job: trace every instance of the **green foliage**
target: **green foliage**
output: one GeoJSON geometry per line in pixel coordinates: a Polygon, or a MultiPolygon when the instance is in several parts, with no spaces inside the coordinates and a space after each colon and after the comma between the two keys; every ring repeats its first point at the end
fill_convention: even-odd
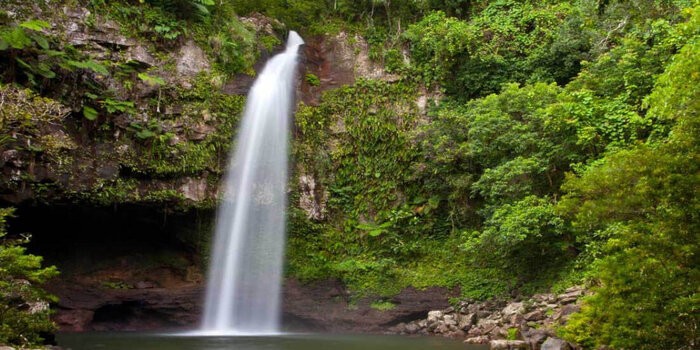
{"type": "Polygon", "coordinates": [[[42,258],[37,256],[26,253],[26,249],[21,245],[27,241],[16,239],[7,238],[6,226],[7,218],[12,216],[13,208],[0,208],[0,340],[1,344],[25,347],[42,344],[42,335],[55,331],[56,327],[50,319],[50,311],[48,307],[48,302],[57,300],[42,290],[39,286],[57,275],[58,271],[54,266],[48,267],[41,267],[42,258]]]}
{"type": "MultiPolygon", "coordinates": [[[[583,308],[562,331],[562,335],[585,346],[595,347],[606,345],[616,348],[654,349],[659,348],[691,348],[698,340],[697,329],[700,322],[700,300],[696,282],[700,279],[699,258],[700,202],[695,194],[699,185],[700,144],[697,139],[700,134],[699,114],[700,78],[696,68],[700,65],[700,36],[694,35],[683,47],[660,77],[648,99],[650,107],[649,114],[672,125],[668,138],[610,154],[588,168],[578,177],[569,177],[565,187],[569,192],[561,203],[562,211],[573,217],[573,223],[581,238],[601,256],[595,262],[589,276],[595,294],[585,299],[583,308]]],[[[690,23],[697,23],[700,8],[692,9],[690,23]]]]}
{"type": "Polygon", "coordinates": [[[281,21],[291,30],[301,30],[310,26],[318,21],[321,16],[325,11],[326,5],[325,1],[307,0],[233,0],[232,3],[238,14],[247,15],[254,12],[258,12],[281,21]]]}
{"type": "Polygon", "coordinates": [[[463,247],[474,260],[476,264],[483,264],[487,266],[496,263],[494,267],[509,271],[519,277],[530,279],[553,265],[561,264],[573,258],[567,251],[572,248],[572,239],[566,236],[566,226],[564,220],[555,213],[551,200],[533,196],[529,196],[517,202],[500,206],[485,222],[481,231],[474,232],[469,235],[463,247]]]}
{"type": "Polygon", "coordinates": [[[20,81],[17,73],[22,72],[31,86],[40,86],[40,79],[52,79],[57,77],[57,72],[63,71],[72,72],[78,70],[91,71],[98,74],[109,75],[106,67],[78,52],[70,46],[66,46],[59,50],[51,49],[56,39],[47,35],[43,32],[50,27],[50,23],[40,20],[29,20],[18,24],[0,25],[0,62],[7,65],[7,69],[0,76],[5,82],[20,81]]]}
{"type": "Polygon", "coordinates": [[[506,339],[511,340],[516,340],[518,339],[519,329],[517,328],[509,328],[507,331],[506,339]]]}
{"type": "Polygon", "coordinates": [[[501,85],[510,82],[549,81],[565,83],[578,73],[580,61],[590,46],[588,38],[580,35],[580,20],[572,6],[564,3],[498,1],[490,4],[481,12],[467,21],[447,16],[441,11],[430,13],[419,22],[409,27],[404,36],[410,45],[412,57],[415,61],[414,69],[425,84],[438,84],[446,88],[447,92],[468,99],[499,91],[501,85]]]}
{"type": "Polygon", "coordinates": [[[311,73],[307,73],[305,76],[305,80],[309,85],[314,87],[320,85],[320,79],[315,75],[311,73]]]}

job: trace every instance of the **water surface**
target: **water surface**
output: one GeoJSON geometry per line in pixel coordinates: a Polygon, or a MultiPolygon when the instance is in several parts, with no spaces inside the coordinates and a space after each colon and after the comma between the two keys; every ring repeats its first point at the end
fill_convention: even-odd
{"type": "Polygon", "coordinates": [[[60,345],[67,350],[89,350],[93,349],[106,350],[421,350],[430,349],[453,350],[487,350],[488,346],[479,346],[467,345],[458,340],[435,337],[414,337],[392,336],[358,335],[286,335],[262,337],[253,336],[221,337],[170,336],[166,335],[127,333],[75,333],[73,334],[60,334],[57,339],[60,345]]]}

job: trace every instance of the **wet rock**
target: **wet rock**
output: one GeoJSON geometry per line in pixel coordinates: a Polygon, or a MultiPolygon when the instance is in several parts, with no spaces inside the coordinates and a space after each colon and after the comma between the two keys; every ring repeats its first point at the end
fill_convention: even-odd
{"type": "Polygon", "coordinates": [[[464,342],[464,343],[471,344],[486,344],[489,342],[489,338],[486,336],[475,336],[477,337],[473,337],[467,338],[464,342]]]}
{"type": "Polygon", "coordinates": [[[444,324],[439,324],[435,329],[435,333],[444,334],[446,334],[450,332],[451,331],[448,325],[444,324]]]}
{"type": "Polygon", "coordinates": [[[541,347],[541,350],[572,350],[572,348],[569,344],[569,343],[563,340],[558,338],[550,337],[545,340],[541,347]]]}
{"type": "Polygon", "coordinates": [[[404,327],[404,331],[408,334],[417,334],[420,329],[420,327],[418,325],[411,323],[409,324],[408,324],[404,327]]]}
{"type": "Polygon", "coordinates": [[[60,309],[58,313],[53,318],[53,319],[61,330],[67,330],[80,332],[89,330],[89,325],[93,318],[94,314],[93,310],[79,309],[60,309]]]}
{"type": "Polygon", "coordinates": [[[470,314],[466,314],[468,315],[461,314],[457,316],[458,322],[458,327],[463,330],[467,331],[472,325],[476,324],[477,320],[476,314],[472,313],[470,314]]]}
{"type": "Polygon", "coordinates": [[[529,350],[530,348],[528,343],[524,341],[520,340],[492,340],[489,344],[491,350],[529,350]]]}
{"type": "Polygon", "coordinates": [[[445,336],[452,338],[462,338],[465,336],[465,332],[464,332],[460,330],[455,330],[445,334],[445,336]]]}

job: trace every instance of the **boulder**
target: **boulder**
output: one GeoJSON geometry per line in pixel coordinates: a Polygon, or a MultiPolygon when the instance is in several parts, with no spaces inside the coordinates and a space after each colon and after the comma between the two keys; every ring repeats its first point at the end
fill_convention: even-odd
{"type": "Polygon", "coordinates": [[[524,350],[530,350],[529,344],[524,341],[520,340],[492,340],[489,344],[491,350],[517,350],[515,349],[524,350]]]}
{"type": "Polygon", "coordinates": [[[461,329],[467,331],[472,325],[476,324],[477,320],[478,320],[475,313],[471,313],[465,315],[461,314],[457,316],[458,326],[461,329]]]}
{"type": "Polygon", "coordinates": [[[525,312],[524,304],[521,302],[515,302],[509,304],[501,311],[503,315],[504,318],[509,318],[514,315],[517,314],[521,314],[525,312]]]}
{"type": "Polygon", "coordinates": [[[408,323],[410,324],[405,325],[404,330],[407,334],[417,334],[420,329],[420,327],[416,324],[412,323],[408,323]]]}
{"type": "Polygon", "coordinates": [[[569,344],[569,343],[561,339],[552,337],[548,337],[544,342],[541,347],[541,350],[572,350],[572,348],[569,344]]]}
{"type": "Polygon", "coordinates": [[[438,321],[442,319],[444,315],[442,311],[437,310],[433,310],[428,312],[428,316],[427,319],[428,323],[433,323],[438,321]]]}
{"type": "Polygon", "coordinates": [[[567,304],[569,305],[565,305],[560,309],[554,313],[552,318],[555,320],[564,322],[568,319],[570,315],[579,311],[580,311],[580,307],[579,305],[571,304],[567,304]]]}
{"type": "Polygon", "coordinates": [[[542,320],[546,317],[545,313],[542,310],[538,309],[524,315],[524,319],[527,321],[538,321],[542,320]]]}
{"type": "Polygon", "coordinates": [[[445,315],[443,318],[445,324],[449,326],[451,325],[456,326],[457,324],[457,322],[454,315],[448,314],[450,315],[445,315]]]}
{"type": "Polygon", "coordinates": [[[141,45],[136,45],[129,48],[127,52],[128,52],[128,59],[146,67],[152,67],[157,65],[158,63],[155,58],[151,55],[145,47],[141,45]]]}
{"type": "Polygon", "coordinates": [[[547,339],[549,335],[546,330],[538,329],[533,329],[526,332],[523,332],[523,336],[529,344],[532,349],[540,349],[541,344],[547,339]]]}
{"type": "Polygon", "coordinates": [[[204,51],[191,40],[189,40],[181,47],[177,57],[176,67],[177,73],[188,78],[196,75],[200,72],[210,69],[210,64],[204,51]]]}
{"type": "Polygon", "coordinates": [[[438,326],[434,329],[435,333],[444,334],[450,333],[451,331],[449,328],[449,326],[445,324],[438,324],[438,326]]]}
{"type": "Polygon", "coordinates": [[[568,289],[567,289],[565,293],[558,296],[557,299],[560,304],[568,304],[576,302],[583,294],[583,289],[579,287],[572,287],[568,289]]]}
{"type": "Polygon", "coordinates": [[[489,338],[486,336],[475,336],[477,337],[473,337],[467,338],[464,342],[464,343],[471,344],[485,344],[489,342],[489,338]]]}

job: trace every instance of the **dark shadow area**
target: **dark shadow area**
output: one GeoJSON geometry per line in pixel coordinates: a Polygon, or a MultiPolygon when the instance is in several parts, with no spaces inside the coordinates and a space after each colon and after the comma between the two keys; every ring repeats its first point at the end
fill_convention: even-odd
{"type": "Polygon", "coordinates": [[[50,206],[18,206],[15,215],[9,222],[9,232],[14,237],[29,237],[28,249],[31,253],[43,256],[47,264],[55,264],[60,268],[63,274],[86,273],[106,267],[129,267],[135,262],[146,264],[163,262],[175,265],[187,263],[175,261],[180,257],[193,262],[200,262],[200,256],[208,242],[213,213],[204,211],[194,211],[169,215],[161,210],[141,206],[91,207],[73,205],[54,205],[50,206]]]}

